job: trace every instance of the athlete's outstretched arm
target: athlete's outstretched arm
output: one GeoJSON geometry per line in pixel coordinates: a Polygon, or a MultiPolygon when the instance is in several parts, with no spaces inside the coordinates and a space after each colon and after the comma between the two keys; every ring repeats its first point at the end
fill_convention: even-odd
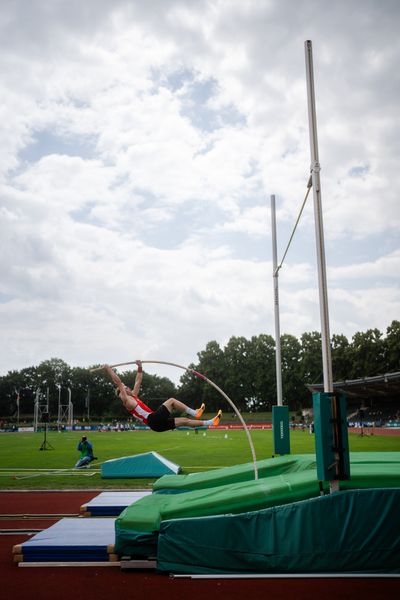
{"type": "Polygon", "coordinates": [[[120,391],[122,393],[125,389],[125,387],[118,375],[116,373],[109,365],[105,364],[104,366],[103,364],[103,369],[107,372],[110,377],[112,381],[120,391]]]}
{"type": "Polygon", "coordinates": [[[135,362],[138,366],[137,374],[136,375],[134,387],[132,391],[133,396],[138,396],[140,388],[142,381],[143,374],[142,371],[142,364],[140,360],[139,360],[135,362]]]}
{"type": "Polygon", "coordinates": [[[127,394],[126,388],[122,381],[112,368],[108,365],[103,365],[103,367],[109,375],[113,382],[119,390],[119,396],[123,404],[127,410],[133,409],[137,404],[136,400],[127,394]]]}

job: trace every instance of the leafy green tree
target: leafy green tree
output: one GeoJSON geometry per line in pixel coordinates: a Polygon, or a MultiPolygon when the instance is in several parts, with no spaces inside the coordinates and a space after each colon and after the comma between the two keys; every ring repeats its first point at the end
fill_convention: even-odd
{"type": "Polygon", "coordinates": [[[24,416],[33,415],[36,391],[41,389],[42,381],[40,375],[37,370],[37,367],[30,367],[23,369],[19,372],[13,372],[5,378],[11,381],[14,388],[19,394],[20,416],[24,416]]]}
{"type": "MultiPolygon", "coordinates": [[[[215,340],[208,343],[204,351],[198,353],[199,362],[197,370],[224,390],[226,379],[226,358],[224,352],[215,340]]],[[[209,384],[202,384],[203,393],[202,399],[206,404],[208,410],[216,411],[220,407],[221,401],[219,393],[209,384]]]]}
{"type": "Polygon", "coordinates": [[[307,333],[303,333],[300,339],[301,343],[300,363],[300,375],[305,384],[308,383],[316,383],[322,380],[323,376],[322,357],[322,349],[321,336],[320,332],[314,331],[307,333]]]}
{"type": "MultiPolygon", "coordinates": [[[[176,397],[189,406],[193,407],[198,406],[198,403],[204,401],[203,399],[205,391],[205,387],[207,384],[188,371],[185,371],[180,379],[180,384],[178,388],[176,397]]],[[[187,367],[196,371],[200,371],[199,366],[191,362],[187,367]]]]}
{"type": "Polygon", "coordinates": [[[386,372],[395,372],[400,371],[400,321],[394,320],[391,325],[387,327],[386,333],[385,346],[385,360],[386,372]]]}
{"type": "Polygon", "coordinates": [[[36,394],[38,391],[40,404],[45,404],[48,402],[50,412],[53,416],[57,415],[58,407],[58,389],[56,385],[58,382],[70,384],[70,368],[63,360],[54,358],[43,362],[37,367],[30,367],[23,369],[19,372],[13,371],[1,379],[0,386],[0,410],[4,414],[4,403],[11,399],[13,407],[12,414],[15,414],[17,408],[16,399],[19,393],[19,405],[21,417],[33,415],[36,394]]]}
{"type": "MultiPolygon", "coordinates": [[[[0,378],[0,415],[3,417],[13,417],[17,412],[17,399],[19,390],[22,389],[21,382],[20,372],[14,371],[8,373],[8,375],[0,378]]],[[[20,410],[22,405],[22,400],[20,400],[20,410]]],[[[24,405],[27,400],[24,396],[24,405]]]]}
{"type": "Polygon", "coordinates": [[[271,335],[261,334],[262,335],[252,337],[248,349],[248,372],[250,392],[247,401],[247,408],[256,411],[266,411],[271,410],[271,406],[276,403],[276,373],[275,342],[271,335]]]}
{"type": "Polygon", "coordinates": [[[58,407],[60,388],[66,390],[71,387],[71,369],[66,362],[58,358],[52,358],[52,359],[44,361],[36,368],[36,378],[37,386],[40,390],[43,398],[42,403],[48,402],[50,416],[56,417],[58,414],[58,407]]]}
{"type": "Polygon", "coordinates": [[[333,381],[343,381],[350,378],[351,370],[350,344],[346,336],[342,335],[333,335],[331,344],[332,350],[332,361],[333,381]]]}
{"type": "Polygon", "coordinates": [[[226,367],[225,391],[240,411],[246,410],[248,401],[252,398],[253,389],[252,382],[252,375],[250,365],[250,343],[245,337],[230,337],[230,339],[224,349],[224,355],[226,367]]]}
{"type": "Polygon", "coordinates": [[[305,386],[305,383],[301,376],[301,345],[299,341],[295,336],[288,334],[283,334],[281,338],[282,377],[282,383],[284,403],[288,405],[290,410],[296,410],[302,406],[308,406],[311,402],[311,396],[305,386]]]}
{"type": "MultiPolygon", "coordinates": [[[[214,412],[221,407],[221,396],[215,388],[200,378],[196,377],[193,373],[185,372],[180,381],[181,384],[176,396],[182,401],[192,407],[196,407],[203,402],[206,403],[206,412],[214,412]]],[[[191,364],[189,367],[205,376],[225,391],[224,389],[226,374],[225,356],[219,345],[216,341],[212,341],[207,344],[205,349],[197,354],[199,361],[197,365],[191,364]]]]}
{"type": "MultiPolygon", "coordinates": [[[[89,369],[76,369],[74,372],[74,382],[73,386],[75,399],[77,404],[75,413],[87,414],[88,408],[91,416],[100,418],[107,415],[112,415],[114,410],[121,404],[120,400],[116,397],[114,392],[115,388],[108,376],[103,370],[91,373],[89,369]]],[[[99,365],[93,365],[92,369],[99,365]]]]}
{"type": "Polygon", "coordinates": [[[385,373],[385,344],[382,338],[382,333],[376,328],[370,329],[365,332],[357,332],[353,337],[351,347],[349,354],[351,358],[352,368],[351,374],[353,379],[369,376],[379,375],[385,373]]]}

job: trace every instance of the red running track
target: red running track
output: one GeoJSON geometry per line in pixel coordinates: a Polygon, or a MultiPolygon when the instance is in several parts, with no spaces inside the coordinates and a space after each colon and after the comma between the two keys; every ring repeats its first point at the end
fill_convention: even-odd
{"type": "MultiPolygon", "coordinates": [[[[134,598],[138,599],[181,600],[244,600],[246,596],[250,600],[348,600],[381,600],[398,592],[399,579],[394,578],[338,579],[334,578],[318,579],[307,578],[269,579],[202,580],[176,579],[153,572],[122,571],[117,567],[19,567],[13,562],[12,549],[15,544],[24,543],[30,536],[19,534],[0,536],[0,584],[1,596],[7,600],[70,600],[77,597],[86,600],[105,600],[134,598]]],[[[78,514],[81,505],[99,494],[95,492],[0,492],[0,515],[11,514],[78,514]]],[[[11,528],[46,527],[55,521],[34,519],[6,520],[1,516],[1,529],[11,528]]]]}

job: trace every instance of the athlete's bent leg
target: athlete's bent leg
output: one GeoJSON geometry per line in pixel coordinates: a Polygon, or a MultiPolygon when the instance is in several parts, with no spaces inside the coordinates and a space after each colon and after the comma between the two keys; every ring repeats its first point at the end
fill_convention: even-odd
{"type": "Polygon", "coordinates": [[[171,412],[175,411],[176,412],[185,413],[192,417],[199,419],[202,415],[206,406],[203,403],[199,409],[192,409],[180,401],[174,398],[170,398],[163,403],[167,408],[171,412]]]}
{"type": "Polygon", "coordinates": [[[195,420],[184,417],[178,417],[174,419],[175,425],[175,427],[189,427],[196,428],[204,426],[205,422],[200,420],[195,420]]]}
{"type": "Polygon", "coordinates": [[[218,426],[222,415],[222,411],[220,409],[217,414],[214,418],[207,420],[196,420],[190,419],[183,417],[179,417],[174,419],[175,427],[190,427],[194,428],[204,426],[218,426]]]}
{"type": "Polygon", "coordinates": [[[166,400],[163,404],[167,407],[170,412],[174,411],[182,413],[186,412],[188,408],[185,404],[178,400],[174,398],[168,398],[170,399],[166,400]]]}

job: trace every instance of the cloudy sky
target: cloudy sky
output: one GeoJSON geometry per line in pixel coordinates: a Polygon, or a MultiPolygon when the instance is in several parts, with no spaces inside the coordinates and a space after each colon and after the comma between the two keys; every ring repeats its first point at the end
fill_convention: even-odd
{"type": "MultiPolygon", "coordinates": [[[[309,38],[313,44],[318,130],[331,333],[351,335],[375,326],[384,332],[392,320],[400,318],[400,213],[399,194],[400,2],[394,0],[1,0],[0,23],[1,134],[0,157],[0,326],[1,332],[0,375],[57,357],[76,367],[141,359],[163,360],[188,366],[211,339],[224,346],[231,336],[274,335],[270,195],[277,196],[278,259],[282,256],[305,195],[310,171],[310,159],[304,43],[309,38]]],[[[281,332],[295,335],[320,329],[313,203],[311,193],[279,277],[281,332]]],[[[152,366],[148,371],[178,379],[183,373],[152,366]]]]}

